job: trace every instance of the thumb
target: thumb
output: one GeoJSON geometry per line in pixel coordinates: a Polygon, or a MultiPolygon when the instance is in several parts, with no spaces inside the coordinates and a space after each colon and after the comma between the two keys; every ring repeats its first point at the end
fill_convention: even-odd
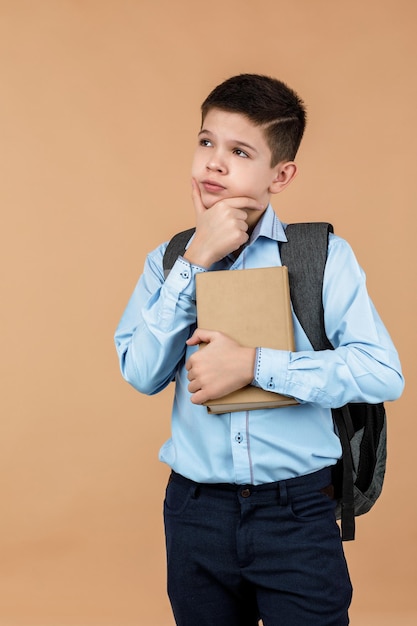
{"type": "Polygon", "coordinates": [[[202,201],[200,190],[196,181],[193,177],[192,179],[192,198],[195,210],[197,214],[201,214],[207,210],[202,201]]]}
{"type": "Polygon", "coordinates": [[[212,341],[215,331],[211,331],[198,328],[194,331],[192,336],[185,342],[189,346],[197,345],[201,343],[209,343],[212,341]]]}

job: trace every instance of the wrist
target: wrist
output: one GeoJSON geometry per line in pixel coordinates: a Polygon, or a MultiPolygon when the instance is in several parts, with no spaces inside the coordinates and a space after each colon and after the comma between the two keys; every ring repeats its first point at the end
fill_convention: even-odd
{"type": "Polygon", "coordinates": [[[201,247],[197,246],[193,246],[192,242],[184,253],[183,258],[187,260],[190,264],[199,266],[203,268],[208,269],[213,263],[212,257],[209,253],[205,253],[201,247]]]}
{"type": "Polygon", "coordinates": [[[246,372],[245,375],[246,380],[246,384],[252,384],[254,379],[254,375],[256,356],[256,348],[245,348],[246,354],[244,362],[245,362],[245,368],[246,372]]]}

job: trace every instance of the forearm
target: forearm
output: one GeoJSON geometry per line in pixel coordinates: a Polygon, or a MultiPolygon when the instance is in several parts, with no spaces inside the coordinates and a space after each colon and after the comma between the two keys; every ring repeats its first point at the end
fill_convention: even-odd
{"type": "Polygon", "coordinates": [[[126,380],[142,393],[153,394],[162,390],[173,379],[179,362],[183,359],[187,340],[195,326],[196,314],[192,271],[186,262],[178,262],[164,283],[161,266],[162,250],[158,250],[148,256],[143,274],[129,302],[115,334],[115,340],[122,374],[126,380]]]}
{"type": "Polygon", "coordinates": [[[365,275],[358,264],[348,244],[342,240],[332,236],[329,243],[329,253],[325,271],[323,289],[324,322],[327,336],[335,350],[314,351],[296,317],[294,323],[296,351],[292,353],[261,349],[258,353],[255,369],[255,383],[266,389],[294,397],[303,402],[312,402],[326,408],[338,407],[350,402],[364,402],[375,403],[397,399],[402,391],[404,383],[397,351],[367,292],[365,275]]]}
{"type": "Polygon", "coordinates": [[[335,408],[350,402],[364,402],[375,403],[397,399],[402,392],[403,382],[400,365],[395,350],[388,352],[374,345],[371,350],[369,346],[351,345],[334,350],[318,351],[304,351],[292,353],[267,349],[258,350],[255,368],[255,381],[260,386],[271,391],[294,397],[303,402],[311,402],[326,408],[335,408]]]}
{"type": "Polygon", "coordinates": [[[258,351],[255,369],[255,383],[266,389],[294,397],[303,402],[312,402],[326,408],[335,408],[350,402],[364,402],[375,403],[398,399],[401,394],[404,384],[397,352],[367,292],[365,275],[359,266],[348,244],[339,238],[331,236],[323,286],[324,322],[328,339],[335,349],[314,352],[296,317],[294,323],[296,352],[287,352],[262,349],[258,351]]]}
{"type": "Polygon", "coordinates": [[[120,366],[123,377],[140,392],[150,395],[157,393],[163,389],[173,380],[178,364],[183,358],[185,351],[185,343],[191,332],[190,326],[177,330],[175,335],[162,332],[154,326],[143,323],[135,329],[125,346],[120,354],[120,366]]]}

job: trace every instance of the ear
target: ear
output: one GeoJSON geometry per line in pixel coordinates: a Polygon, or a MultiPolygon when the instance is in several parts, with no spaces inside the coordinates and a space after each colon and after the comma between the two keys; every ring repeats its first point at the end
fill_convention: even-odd
{"type": "Polygon", "coordinates": [[[276,165],[274,169],[274,177],[270,185],[269,190],[270,193],[275,194],[280,192],[284,190],[296,176],[298,169],[296,164],[292,161],[283,161],[276,165]]]}

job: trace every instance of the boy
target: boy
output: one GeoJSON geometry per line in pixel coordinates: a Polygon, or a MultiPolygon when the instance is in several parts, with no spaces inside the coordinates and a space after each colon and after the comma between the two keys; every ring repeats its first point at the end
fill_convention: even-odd
{"type": "Polygon", "coordinates": [[[351,586],[334,513],[334,501],[328,496],[332,467],[342,453],[330,411],[348,402],[378,402],[396,399],[402,393],[403,381],[397,353],[367,294],[364,275],[346,241],[330,235],[323,290],[326,332],[335,349],[316,353],[294,315],[296,353],[243,347],[222,333],[196,328],[195,279],[197,272],[281,265],[278,242],[286,240],[284,227],[269,204],[270,195],[282,192],[297,174],[295,158],[305,127],[305,109],[299,97],[282,82],[259,74],[234,76],[214,89],[202,105],[202,123],[192,165],[192,192],[196,221],[196,233],[164,282],[162,260],[166,243],[149,254],[141,277],[115,334],[122,374],[137,390],[151,395],[162,390],[175,378],[176,386],[172,417],[172,437],[160,450],[160,459],[172,468],[164,505],[168,568],[168,592],[178,626],[255,626],[261,618],[265,626],[345,626],[348,622],[351,586]],[[217,415],[210,415],[202,404],[249,384],[298,398],[299,406],[217,415]],[[204,350],[196,350],[201,342],[208,343],[204,350]]]}

